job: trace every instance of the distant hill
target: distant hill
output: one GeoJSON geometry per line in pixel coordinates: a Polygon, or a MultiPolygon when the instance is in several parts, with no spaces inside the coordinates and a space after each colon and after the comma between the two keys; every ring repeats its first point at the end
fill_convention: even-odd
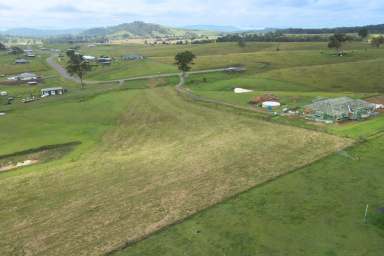
{"type": "Polygon", "coordinates": [[[279,29],[278,31],[285,34],[322,34],[337,33],[335,32],[342,33],[356,33],[360,30],[364,28],[369,29],[367,30],[371,33],[384,33],[384,24],[381,24],[377,25],[372,25],[362,26],[348,27],[326,28],[311,29],[301,28],[295,28],[279,29]]]}
{"type": "Polygon", "coordinates": [[[196,30],[190,29],[172,28],[150,23],[145,23],[140,21],[136,21],[131,23],[125,23],[120,25],[107,27],[102,27],[90,29],[84,31],[80,33],[81,36],[92,37],[105,37],[111,39],[113,39],[144,38],[169,37],[188,36],[193,37],[195,36],[208,35],[206,36],[218,34],[216,32],[196,30]]]}
{"type": "Polygon", "coordinates": [[[42,29],[22,28],[14,28],[16,29],[11,29],[0,32],[0,34],[13,36],[28,37],[33,37],[40,38],[56,36],[69,35],[74,35],[78,34],[84,30],[80,29],[61,29],[63,30],[57,29],[42,29]]]}
{"type": "Polygon", "coordinates": [[[183,29],[192,30],[208,31],[223,32],[228,32],[226,33],[233,32],[237,32],[242,30],[243,29],[233,26],[226,26],[208,25],[192,25],[188,26],[182,27],[183,29]]]}

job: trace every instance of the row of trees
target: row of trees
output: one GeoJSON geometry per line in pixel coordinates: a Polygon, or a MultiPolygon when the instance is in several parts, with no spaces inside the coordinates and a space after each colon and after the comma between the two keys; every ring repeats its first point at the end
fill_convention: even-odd
{"type": "MultiPolygon", "coordinates": [[[[85,88],[84,79],[86,73],[92,70],[92,65],[88,61],[84,60],[83,55],[77,52],[73,49],[69,49],[66,53],[68,60],[66,67],[67,72],[73,76],[74,75],[78,76],[80,80],[81,88],[85,88]]],[[[178,53],[175,57],[175,64],[182,73],[183,77],[185,77],[185,73],[191,70],[191,65],[194,65],[193,61],[196,57],[192,52],[188,51],[178,53]]]]}
{"type": "Polygon", "coordinates": [[[218,38],[216,42],[237,42],[241,41],[248,42],[316,42],[327,41],[326,37],[319,35],[302,35],[296,36],[290,35],[286,35],[278,31],[276,32],[270,32],[263,34],[249,33],[245,33],[229,34],[218,38]]]}
{"type": "MultiPolygon", "coordinates": [[[[338,54],[342,56],[344,54],[343,47],[346,42],[351,41],[354,39],[350,36],[342,33],[337,33],[329,37],[328,46],[330,48],[334,48],[336,49],[338,54]]],[[[370,41],[372,46],[379,48],[383,43],[384,45],[384,37],[382,36],[374,36],[370,41]]],[[[368,31],[364,30],[360,31],[359,35],[362,39],[366,39],[368,36],[368,31]]]]}

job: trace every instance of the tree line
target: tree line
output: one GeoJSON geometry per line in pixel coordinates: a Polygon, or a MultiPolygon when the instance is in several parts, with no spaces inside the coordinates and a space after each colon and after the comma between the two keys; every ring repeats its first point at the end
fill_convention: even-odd
{"type": "Polygon", "coordinates": [[[270,32],[262,34],[252,33],[243,33],[229,34],[222,36],[217,39],[217,42],[237,42],[241,41],[250,42],[325,42],[328,40],[327,37],[320,35],[307,35],[303,36],[287,35],[279,31],[274,32],[270,32]]]}

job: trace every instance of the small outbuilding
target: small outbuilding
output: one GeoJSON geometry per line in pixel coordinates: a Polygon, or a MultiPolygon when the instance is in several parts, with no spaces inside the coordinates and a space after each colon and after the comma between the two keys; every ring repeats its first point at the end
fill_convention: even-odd
{"type": "Polygon", "coordinates": [[[235,88],[234,91],[235,94],[249,93],[254,91],[252,90],[242,88],[235,88]]]}
{"type": "Polygon", "coordinates": [[[122,55],[122,60],[126,61],[130,61],[143,60],[144,58],[144,56],[136,54],[128,54],[123,56],[122,55]]]}
{"type": "Polygon", "coordinates": [[[23,73],[13,76],[6,78],[10,81],[34,81],[38,80],[39,77],[35,74],[33,73],[29,73],[25,72],[27,73],[23,73]]]}
{"type": "Polygon", "coordinates": [[[96,57],[87,55],[83,55],[85,56],[82,56],[83,60],[88,61],[95,61],[96,59],[96,57]]]}
{"type": "Polygon", "coordinates": [[[30,62],[24,59],[16,59],[15,62],[15,64],[26,64],[30,62]]]}
{"type": "Polygon", "coordinates": [[[246,68],[242,67],[229,67],[224,70],[224,71],[228,73],[238,73],[246,71],[246,68]]]}
{"type": "Polygon", "coordinates": [[[63,95],[66,91],[67,90],[61,87],[55,87],[53,88],[47,88],[41,89],[41,97],[45,97],[59,95],[63,95]]]}
{"type": "Polygon", "coordinates": [[[107,56],[102,56],[98,58],[98,63],[104,65],[110,65],[112,62],[112,58],[111,58],[107,56]]]}

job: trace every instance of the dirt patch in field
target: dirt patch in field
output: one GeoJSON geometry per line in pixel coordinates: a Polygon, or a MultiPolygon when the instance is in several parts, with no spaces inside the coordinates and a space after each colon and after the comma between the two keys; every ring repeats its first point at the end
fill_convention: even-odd
{"type": "Polygon", "coordinates": [[[24,161],[15,163],[10,163],[7,165],[0,166],[0,172],[8,171],[11,170],[22,167],[29,166],[35,164],[36,164],[40,161],[36,160],[26,160],[24,161]]]}
{"type": "Polygon", "coordinates": [[[58,145],[49,145],[34,149],[31,149],[7,155],[0,156],[0,172],[10,171],[16,169],[36,164],[50,161],[58,159],[62,157],[66,154],[73,150],[75,146],[79,144],[78,142],[69,143],[58,145]]]}
{"type": "MultiPolygon", "coordinates": [[[[371,103],[384,105],[384,97],[382,94],[381,96],[377,96],[366,99],[366,101],[370,102],[371,103]]],[[[384,113],[384,108],[380,108],[382,109],[377,109],[377,112],[384,113]]]]}
{"type": "Polygon", "coordinates": [[[377,96],[366,99],[366,101],[377,104],[384,104],[384,97],[382,94],[381,96],[377,96]]]}

